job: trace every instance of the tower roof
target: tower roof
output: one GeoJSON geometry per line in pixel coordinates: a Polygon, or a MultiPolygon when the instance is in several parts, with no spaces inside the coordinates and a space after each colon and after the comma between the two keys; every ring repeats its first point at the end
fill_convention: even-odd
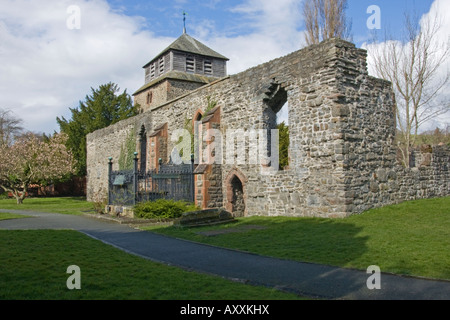
{"type": "Polygon", "coordinates": [[[143,67],[145,68],[152,62],[157,59],[162,55],[171,50],[179,51],[201,55],[209,57],[212,57],[225,60],[229,60],[229,59],[213,50],[190,36],[186,33],[184,33],[176,40],[159,54],[147,64],[143,67]]]}

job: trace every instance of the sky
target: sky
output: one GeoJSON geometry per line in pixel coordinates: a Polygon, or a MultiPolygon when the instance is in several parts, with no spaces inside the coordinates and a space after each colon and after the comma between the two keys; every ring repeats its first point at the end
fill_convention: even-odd
{"type": "MultiPolygon", "coordinates": [[[[25,129],[35,132],[52,133],[59,130],[56,117],[71,118],[70,108],[77,108],[91,90],[111,81],[131,95],[144,84],[144,71],[142,67],[183,33],[183,11],[187,12],[186,19],[187,33],[230,59],[228,63],[228,74],[234,74],[305,47],[304,36],[304,23],[301,10],[303,0],[129,0],[0,0],[0,108],[11,110],[15,116],[23,120],[25,129]]],[[[450,0],[348,0],[347,15],[352,24],[353,43],[363,48],[372,35],[367,23],[373,12],[366,12],[373,4],[380,8],[381,23],[378,32],[382,33],[387,30],[400,31],[404,10],[414,10],[420,17],[434,10],[450,16],[450,0]]],[[[445,127],[450,124],[450,117],[442,117],[427,125],[431,128],[437,126],[445,127]]],[[[447,38],[450,33],[450,19],[444,19],[441,38],[447,38]]]]}

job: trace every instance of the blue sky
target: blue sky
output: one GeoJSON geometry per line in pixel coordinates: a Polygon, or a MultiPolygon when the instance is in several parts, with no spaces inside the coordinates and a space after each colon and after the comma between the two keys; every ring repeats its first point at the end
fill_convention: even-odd
{"type": "MultiPolygon", "coordinates": [[[[131,94],[144,84],[144,72],[142,66],[181,35],[183,27],[183,11],[187,12],[187,33],[229,58],[228,69],[229,74],[237,73],[300,49],[304,46],[304,28],[301,10],[302,0],[108,0],[0,0],[0,108],[9,109],[24,121],[24,126],[31,131],[51,133],[59,130],[55,117],[71,118],[69,108],[76,108],[92,89],[109,82],[114,82],[131,94]],[[72,13],[67,11],[70,6],[78,6],[80,13],[80,28],[69,28],[67,23],[72,13]]],[[[360,48],[371,36],[366,24],[368,18],[367,9],[370,5],[378,5],[381,11],[381,33],[388,29],[396,31],[400,30],[404,10],[414,10],[420,16],[434,9],[433,3],[440,3],[442,14],[449,15],[450,0],[349,0],[347,14],[352,23],[353,42],[360,48]]],[[[444,33],[450,34],[450,19],[445,19],[444,33]]]]}
{"type": "MultiPolygon", "coordinates": [[[[249,34],[256,31],[252,20],[261,19],[261,23],[265,23],[263,19],[259,17],[257,11],[252,14],[248,14],[248,10],[239,10],[243,5],[243,0],[182,0],[174,1],[154,0],[150,1],[140,0],[107,0],[113,9],[131,16],[141,16],[145,18],[145,28],[159,36],[170,37],[178,37],[183,28],[183,11],[187,12],[187,27],[188,33],[192,33],[197,27],[206,23],[214,32],[215,37],[220,34],[229,37],[249,34]]],[[[382,26],[381,33],[384,29],[395,30],[401,29],[404,10],[412,10],[420,16],[429,11],[433,0],[348,0],[347,14],[352,24],[352,31],[355,43],[360,44],[370,36],[366,23],[370,14],[367,14],[367,8],[372,5],[377,5],[381,8],[382,26]]],[[[300,15],[299,19],[298,30],[303,30],[304,26],[300,15]]],[[[301,7],[301,0],[297,5],[301,7]]]]}

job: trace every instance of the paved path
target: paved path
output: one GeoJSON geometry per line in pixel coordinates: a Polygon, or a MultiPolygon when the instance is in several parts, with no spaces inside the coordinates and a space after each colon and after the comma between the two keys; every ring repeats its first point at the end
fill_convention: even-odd
{"type": "Polygon", "coordinates": [[[158,262],[200,272],[217,275],[230,279],[234,279],[253,284],[257,284],[289,290],[301,295],[330,299],[373,300],[450,300],[450,281],[437,281],[392,275],[381,273],[381,290],[368,290],[366,283],[369,276],[366,272],[272,258],[175,239],[145,231],[140,231],[128,226],[84,216],[79,216],[9,210],[0,210],[0,212],[7,212],[30,215],[32,218],[17,219],[0,221],[0,229],[16,230],[21,229],[70,229],[79,231],[89,236],[136,255],[158,262]]]}

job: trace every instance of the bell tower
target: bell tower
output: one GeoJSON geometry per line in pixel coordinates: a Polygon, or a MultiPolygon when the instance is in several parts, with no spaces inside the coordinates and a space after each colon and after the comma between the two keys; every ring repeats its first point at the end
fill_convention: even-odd
{"type": "Polygon", "coordinates": [[[145,84],[134,93],[135,104],[141,105],[141,112],[145,112],[150,110],[189,92],[214,81],[227,76],[227,62],[229,59],[213,50],[187,34],[185,25],[181,36],[143,67],[145,71],[145,84]]]}

